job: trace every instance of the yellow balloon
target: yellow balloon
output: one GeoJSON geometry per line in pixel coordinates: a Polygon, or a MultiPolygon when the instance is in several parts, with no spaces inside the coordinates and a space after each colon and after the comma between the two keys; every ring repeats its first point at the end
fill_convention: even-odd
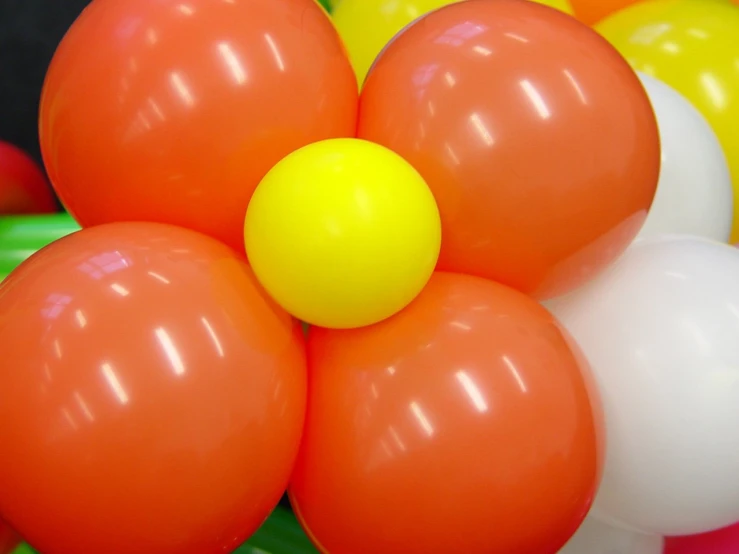
{"type": "Polygon", "coordinates": [[[297,150],[278,163],[259,184],[248,207],[245,222],[245,243],[249,261],[258,279],[274,300],[295,317],[310,324],[331,328],[355,328],[379,322],[402,310],[419,294],[433,273],[440,252],[441,226],[439,211],[432,193],[419,173],[401,157],[385,147],[359,139],[344,138],[321,141],[297,150]]]}
{"type": "Polygon", "coordinates": [[[533,1],[559,10],[570,15],[574,15],[574,11],[568,0],[533,0],[533,1]]]}
{"type": "MultiPolygon", "coordinates": [[[[394,36],[419,17],[437,9],[462,0],[334,0],[332,17],[336,27],[346,46],[360,86],[360,88],[375,59],[394,36]]],[[[559,9],[570,14],[574,13],[567,0],[533,0],[539,3],[559,9]]]]}
{"type": "Polygon", "coordinates": [[[340,0],[334,7],[332,16],[335,25],[346,46],[360,86],[363,82],[376,57],[396,34],[419,17],[441,7],[454,3],[460,0],[340,0]]]}
{"type": "Polygon", "coordinates": [[[735,218],[731,242],[739,242],[739,7],[727,2],[703,0],[651,0],[636,4],[614,14],[597,25],[596,29],[618,49],[634,68],[665,82],[684,95],[700,110],[712,126],[722,145],[730,167],[734,189],[734,208],[735,218]]]}

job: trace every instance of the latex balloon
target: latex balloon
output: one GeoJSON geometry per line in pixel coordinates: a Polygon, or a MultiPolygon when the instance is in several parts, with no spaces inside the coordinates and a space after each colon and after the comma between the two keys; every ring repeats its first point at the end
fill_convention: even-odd
{"type": "Polygon", "coordinates": [[[0,286],[0,344],[5,368],[0,374],[0,514],[43,554],[80,552],[189,554],[232,551],[259,527],[280,500],[293,465],[303,425],[306,396],[305,342],[298,323],[267,299],[247,265],[237,254],[211,238],[177,227],[145,223],[121,223],[94,227],[61,239],[26,261],[0,286]]]}
{"type": "MultiPolygon", "coordinates": [[[[461,0],[341,0],[341,9],[337,0],[333,9],[333,20],[346,46],[360,86],[363,83],[376,58],[395,37],[420,18],[434,10],[461,0]]],[[[552,7],[569,14],[573,13],[568,0],[533,0],[538,3],[552,7]]]]}
{"type": "Polygon", "coordinates": [[[570,0],[532,0],[540,4],[545,5],[571,15],[574,15],[574,13],[570,0]]]}
{"type": "Polygon", "coordinates": [[[245,223],[245,241],[249,262],[260,282],[276,301],[294,316],[308,323],[333,328],[349,328],[373,324],[396,313],[405,307],[419,294],[430,278],[438,259],[441,239],[440,217],[433,195],[419,173],[397,154],[379,145],[356,139],[332,139],[307,146],[291,154],[275,166],[260,183],[248,208],[245,223]]]}
{"type": "MultiPolygon", "coordinates": [[[[292,554],[317,554],[315,549],[300,528],[292,512],[279,506],[252,537],[243,545],[234,551],[233,554],[284,554],[288,552],[292,554]]],[[[24,544],[15,549],[12,554],[38,554],[29,546],[24,544]]]]}
{"type": "Polygon", "coordinates": [[[516,0],[473,0],[454,4],[433,12],[399,36],[385,51],[368,77],[360,99],[359,136],[387,146],[407,159],[423,176],[436,197],[442,218],[443,240],[438,268],[442,270],[471,274],[494,280],[541,298],[558,295],[585,283],[618,256],[637,234],[643,224],[657,187],[660,158],[657,124],[648,97],[633,70],[601,37],[573,18],[531,2],[516,0]]]}
{"type": "MultiPolygon", "coordinates": [[[[572,6],[576,16],[582,21],[589,25],[593,25],[604,19],[604,18],[645,0],[570,0],[572,6]]],[[[699,0],[704,2],[717,1],[726,2],[729,0],[699,0]]],[[[732,0],[738,4],[739,0],[732,0]]]]}
{"type": "Polygon", "coordinates": [[[335,25],[348,51],[359,85],[363,82],[376,57],[393,37],[416,19],[440,7],[453,3],[459,0],[343,0],[334,7],[332,17],[335,25]]]}
{"type": "Polygon", "coordinates": [[[661,80],[677,90],[699,109],[712,126],[722,145],[731,170],[734,187],[734,200],[735,218],[732,234],[732,241],[739,241],[739,217],[735,217],[739,209],[739,138],[735,123],[739,118],[739,43],[736,39],[736,31],[739,26],[739,10],[728,2],[696,0],[650,0],[614,14],[599,24],[596,29],[616,46],[635,68],[661,80]]]}
{"type": "Polygon", "coordinates": [[[559,554],[663,554],[664,539],[656,535],[646,535],[611,526],[589,516],[584,523],[559,554]]]}
{"type": "Polygon", "coordinates": [[[318,554],[307,537],[302,531],[292,511],[279,506],[247,543],[232,553],[234,554],[318,554]]]}
{"type": "Polygon", "coordinates": [[[664,554],[736,554],[739,550],[739,523],[735,525],[716,531],[703,534],[683,537],[667,538],[664,554]]]}
{"type": "Polygon", "coordinates": [[[54,241],[80,229],[79,225],[75,221],[68,213],[53,213],[55,214],[10,216],[0,217],[0,249],[33,247],[40,249],[54,241]]]}
{"type": "Polygon", "coordinates": [[[576,16],[584,23],[588,25],[593,25],[609,15],[639,2],[643,0],[569,0],[572,6],[576,16]]]}
{"type": "Polygon", "coordinates": [[[0,214],[36,214],[54,212],[57,208],[54,196],[43,172],[27,154],[18,148],[6,142],[0,141],[0,214]]]}
{"type": "Polygon", "coordinates": [[[602,442],[597,398],[590,395],[583,360],[553,318],[535,302],[509,288],[474,277],[436,273],[419,297],[405,310],[378,325],[342,332],[313,327],[309,336],[309,407],[306,430],[290,488],[291,501],[300,521],[320,551],[326,554],[430,554],[454,552],[484,552],[490,554],[554,554],[574,533],[587,512],[599,478],[602,442]]]}
{"type": "Polygon", "coordinates": [[[40,249],[54,241],[78,230],[78,225],[67,213],[58,213],[33,216],[12,216],[0,217],[0,275],[9,273],[23,261],[40,249]]]}
{"type": "Polygon", "coordinates": [[[21,542],[20,538],[14,530],[3,521],[0,519],[0,554],[11,554],[21,542]]]}
{"type": "MultiPolygon", "coordinates": [[[[394,37],[420,18],[438,8],[454,3],[460,0],[342,0],[340,9],[336,9],[333,14],[333,20],[347,48],[360,85],[362,84],[377,57],[394,37]]],[[[568,0],[533,0],[538,3],[554,8],[569,14],[574,14],[568,0]]]]}
{"type": "Polygon", "coordinates": [[[739,325],[739,251],[730,246],[695,237],[667,237],[638,240],[608,272],[578,291],[549,303],[551,309],[573,335],[592,365],[604,402],[608,441],[604,478],[592,513],[600,520],[659,535],[679,535],[696,533],[724,526],[739,520],[739,482],[736,478],[736,462],[739,458],[739,386],[739,341],[735,340],[739,325]]]}
{"type": "Polygon", "coordinates": [[[300,147],[322,139],[355,135],[358,86],[338,35],[322,8],[313,0],[289,0],[211,1],[94,0],[71,28],[54,56],[45,84],[40,111],[41,147],[50,176],[65,205],[84,227],[112,221],[144,220],[175,224],[201,231],[243,251],[243,219],[251,194],[267,171],[287,154],[300,147]]]}
{"type": "Polygon", "coordinates": [[[662,233],[680,233],[697,235],[723,242],[728,242],[734,216],[732,183],[727,161],[717,137],[703,116],[683,97],[669,86],[654,78],[642,74],[641,78],[649,95],[656,113],[661,137],[662,158],[660,178],[656,196],[640,236],[650,236],[662,233]]]}

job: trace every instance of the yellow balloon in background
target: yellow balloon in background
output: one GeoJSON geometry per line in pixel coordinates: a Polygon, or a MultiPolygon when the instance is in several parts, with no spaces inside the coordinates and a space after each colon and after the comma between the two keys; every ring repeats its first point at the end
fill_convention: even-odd
{"type": "MultiPolygon", "coordinates": [[[[375,59],[394,36],[419,17],[437,9],[462,0],[334,0],[332,17],[336,27],[346,46],[360,86],[363,82],[375,59]]],[[[567,0],[533,0],[539,3],[554,7],[571,14],[572,10],[567,0]]]]}
{"type": "Polygon", "coordinates": [[[454,3],[460,0],[341,0],[335,4],[332,15],[334,23],[346,46],[360,86],[376,57],[396,34],[419,17],[441,7],[454,3]]]}
{"type": "Polygon", "coordinates": [[[406,307],[422,290],[433,273],[440,252],[441,226],[439,211],[432,193],[419,173],[401,157],[385,147],[359,139],[346,138],[325,140],[299,149],[278,163],[259,184],[248,207],[245,222],[245,242],[248,259],[259,281],[274,300],[295,317],[309,324],[332,328],[356,328],[384,320],[406,307]]]}
{"type": "Polygon", "coordinates": [[[567,0],[532,0],[536,2],[559,10],[570,15],[574,15],[574,11],[569,1],[567,0]]]}
{"type": "Polygon", "coordinates": [[[635,69],[662,80],[688,98],[702,113],[712,126],[722,145],[730,167],[734,189],[734,208],[735,218],[731,242],[739,242],[739,7],[727,2],[706,0],[651,0],[640,3],[616,13],[596,25],[596,29],[619,50],[635,69]]]}

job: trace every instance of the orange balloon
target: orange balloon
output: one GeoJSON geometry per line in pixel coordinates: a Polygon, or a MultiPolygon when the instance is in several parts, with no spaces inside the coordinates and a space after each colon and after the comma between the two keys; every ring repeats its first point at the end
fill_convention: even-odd
{"type": "Polygon", "coordinates": [[[260,526],[285,491],[301,437],[307,391],[304,340],[300,325],[266,298],[247,264],[223,244],[192,231],[153,223],[118,223],[84,230],[54,243],[25,262],[0,285],[0,349],[3,357],[0,386],[0,512],[19,533],[44,554],[97,553],[201,554],[232,551],[260,526]]]}
{"type": "Polygon", "coordinates": [[[0,520],[0,554],[10,554],[18,547],[21,541],[13,529],[10,528],[4,521],[0,520]]]}
{"type": "Polygon", "coordinates": [[[397,37],[377,62],[367,79],[360,100],[359,136],[395,150],[417,168],[435,194],[442,218],[443,238],[439,269],[482,276],[544,299],[566,293],[593,277],[620,254],[639,231],[655,194],[660,166],[660,145],[655,117],[643,86],[625,60],[600,36],[571,17],[533,2],[475,0],[454,4],[431,13],[397,37]]]}
{"type": "MultiPolygon", "coordinates": [[[[644,0],[569,0],[575,12],[575,15],[583,22],[589,25],[594,25],[602,20],[612,14],[644,0]]],[[[735,4],[739,5],[739,0],[730,0],[735,4]]]]}
{"type": "Polygon", "coordinates": [[[28,154],[11,144],[0,141],[0,215],[19,214],[35,214],[52,213],[57,211],[57,205],[51,189],[42,170],[28,154]]]}
{"type": "Polygon", "coordinates": [[[588,25],[593,25],[611,14],[644,0],[569,0],[577,18],[588,25]]]}
{"type": "Polygon", "coordinates": [[[94,0],[72,27],[55,54],[46,79],[40,111],[41,147],[50,177],[64,204],[84,227],[114,221],[144,220],[175,224],[201,231],[243,251],[243,219],[252,193],[265,173],[287,154],[307,144],[327,138],[355,136],[358,85],[340,38],[322,8],[313,0],[157,0],[94,0]]]}
{"type": "Polygon", "coordinates": [[[416,301],[398,315],[375,326],[345,332],[312,327],[308,341],[310,372],[307,426],[290,488],[291,501],[302,524],[323,554],[428,554],[457,552],[495,554],[555,554],[577,529],[590,507],[602,467],[602,432],[598,399],[590,394],[579,352],[571,350],[569,340],[553,317],[536,302],[509,288],[475,277],[437,273],[416,301]]]}

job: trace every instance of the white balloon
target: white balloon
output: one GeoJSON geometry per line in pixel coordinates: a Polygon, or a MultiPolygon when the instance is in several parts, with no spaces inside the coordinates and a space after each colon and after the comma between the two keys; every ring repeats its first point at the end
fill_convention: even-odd
{"type": "Polygon", "coordinates": [[[644,237],[664,233],[678,233],[691,234],[725,242],[729,240],[733,219],[733,194],[731,178],[727,160],[719,141],[710,125],[698,110],[682,95],[665,83],[644,74],[638,74],[649,96],[656,115],[661,138],[662,164],[656,196],[640,236],[644,237]]]}
{"type": "Polygon", "coordinates": [[[589,516],[577,532],[558,554],[663,554],[664,540],[661,536],[637,533],[608,525],[589,516]]]}
{"type": "Polygon", "coordinates": [[[607,437],[604,475],[592,514],[602,521],[640,531],[664,536],[693,534],[722,527],[739,521],[739,250],[727,245],[691,236],[668,236],[637,240],[613,266],[585,287],[546,304],[579,344],[592,367],[603,402],[607,437]]]}

